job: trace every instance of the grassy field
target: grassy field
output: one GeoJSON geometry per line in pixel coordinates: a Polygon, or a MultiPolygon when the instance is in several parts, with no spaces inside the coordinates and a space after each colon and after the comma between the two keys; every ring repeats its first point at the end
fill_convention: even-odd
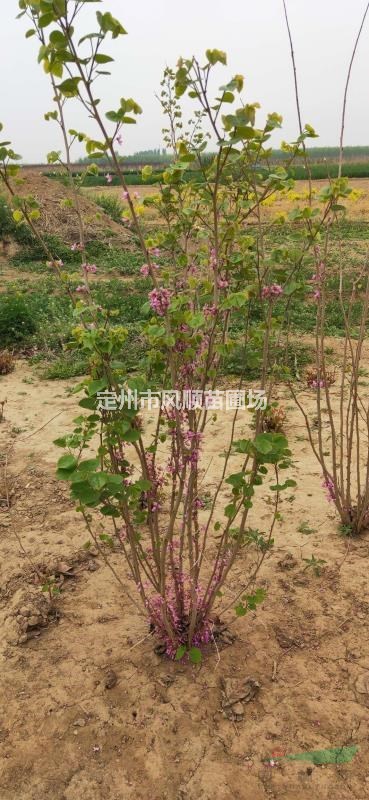
{"type": "MultiPolygon", "coordinates": [[[[0,269],[2,288],[0,298],[0,336],[3,346],[24,354],[37,366],[40,375],[46,378],[65,378],[83,374],[87,368],[86,360],[78,352],[65,349],[72,336],[74,322],[70,302],[61,290],[58,280],[47,267],[37,244],[21,237],[14,253],[1,258],[0,269]]],[[[101,246],[98,241],[90,243],[87,252],[88,260],[97,264],[98,272],[91,280],[93,295],[99,304],[117,313],[117,321],[127,327],[129,333],[124,352],[124,356],[128,369],[135,369],[144,355],[145,346],[139,331],[144,315],[142,310],[147,298],[150,283],[140,275],[142,256],[133,239],[127,248],[101,246]]],[[[347,201],[347,220],[340,229],[340,255],[345,261],[345,284],[348,296],[351,282],[363,260],[369,237],[369,226],[363,221],[369,209],[369,181],[353,181],[353,197],[347,201]]],[[[313,303],[298,295],[291,302],[289,318],[293,338],[289,345],[288,362],[298,371],[310,360],[311,348],[301,342],[301,336],[313,334],[315,321],[315,308],[313,303]]],[[[329,297],[327,309],[327,334],[334,336],[343,336],[343,323],[341,311],[337,302],[339,278],[333,267],[329,281],[329,297]]],[[[302,181],[289,196],[278,197],[264,208],[266,221],[276,214],[288,213],[296,204],[306,202],[307,184],[302,181]]],[[[108,187],[96,197],[96,190],[88,189],[83,191],[90,200],[94,198],[117,223],[126,204],[118,190],[108,187]]],[[[223,364],[224,375],[236,374],[245,369],[245,355],[238,340],[244,322],[240,311],[239,327],[236,319],[231,334],[234,339],[234,348],[223,364]]],[[[57,249],[63,259],[65,271],[69,273],[73,285],[79,284],[78,256],[56,238],[57,249]]],[[[278,227],[267,238],[268,246],[272,247],[286,235],[284,228],[279,234],[278,227]]],[[[249,376],[256,374],[258,361],[260,353],[254,352],[250,360],[249,376]]],[[[251,308],[251,319],[259,320],[261,311],[256,299],[251,308]]],[[[143,198],[154,191],[154,187],[132,188],[143,198]]],[[[360,301],[354,308],[353,324],[358,325],[360,317],[360,301]]],[[[155,216],[152,212],[145,219],[149,228],[156,225],[155,216]]],[[[337,250],[333,244],[330,257],[333,266],[336,260],[337,250]]],[[[313,192],[317,196],[322,184],[314,182],[313,192]]]]}

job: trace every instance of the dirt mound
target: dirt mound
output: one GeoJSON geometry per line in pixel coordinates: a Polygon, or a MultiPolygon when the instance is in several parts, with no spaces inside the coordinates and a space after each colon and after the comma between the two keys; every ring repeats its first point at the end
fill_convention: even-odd
{"type": "MultiPolygon", "coordinates": [[[[39,224],[43,232],[50,235],[56,235],[66,243],[71,244],[79,239],[78,219],[75,209],[71,202],[71,193],[68,187],[56,179],[50,179],[39,173],[28,172],[23,174],[24,182],[17,190],[18,195],[33,195],[40,206],[41,216],[39,224]]],[[[115,246],[124,245],[125,247],[129,246],[130,238],[126,230],[107,215],[92,201],[79,193],[79,202],[84,222],[86,241],[101,239],[115,246]]]]}

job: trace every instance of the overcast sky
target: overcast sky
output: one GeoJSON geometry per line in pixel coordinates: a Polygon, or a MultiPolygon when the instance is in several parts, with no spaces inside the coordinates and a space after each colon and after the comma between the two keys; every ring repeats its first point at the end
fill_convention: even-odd
{"type": "MultiPolygon", "coordinates": [[[[179,56],[202,55],[207,48],[218,48],[228,52],[228,68],[218,66],[219,86],[235,72],[245,75],[243,98],[246,102],[260,101],[262,112],[278,111],[284,118],[283,130],[274,142],[277,146],[281,139],[293,140],[297,129],[289,49],[281,0],[187,0],[181,3],[170,0],[105,0],[99,5],[87,5],[86,31],[91,30],[91,19],[97,8],[110,11],[121,20],[129,35],[109,43],[111,52],[116,58],[111,78],[100,79],[105,88],[101,92],[106,110],[117,107],[120,96],[134,97],[144,109],[137,126],[126,126],[124,153],[130,153],[143,149],[162,146],[161,130],[164,124],[156,96],[164,67],[175,64],[179,56]]],[[[339,137],[339,122],[344,84],[353,44],[367,0],[289,0],[288,6],[297,62],[303,121],[314,125],[321,138],[313,143],[324,145],[337,145],[339,137]]],[[[35,39],[24,40],[25,20],[16,21],[17,0],[1,0],[0,57],[0,117],[15,148],[27,162],[43,161],[47,152],[57,146],[55,127],[43,120],[44,112],[52,109],[51,94],[47,76],[36,62],[37,43],[35,39]]],[[[346,145],[369,144],[369,16],[355,61],[349,98],[345,141],[346,145]]],[[[93,133],[81,110],[75,109],[70,124],[79,129],[93,133]]],[[[81,149],[74,156],[84,155],[81,149]]]]}

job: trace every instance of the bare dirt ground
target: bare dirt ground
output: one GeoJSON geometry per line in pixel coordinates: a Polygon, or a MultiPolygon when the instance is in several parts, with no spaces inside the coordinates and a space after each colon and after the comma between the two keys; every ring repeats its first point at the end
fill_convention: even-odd
{"type": "MultiPolygon", "coordinates": [[[[78,219],[73,204],[70,200],[70,190],[63,185],[59,180],[49,178],[37,172],[27,172],[23,184],[15,186],[19,195],[33,196],[39,204],[40,218],[36,225],[43,234],[61,235],[63,242],[71,244],[79,239],[78,219]]],[[[115,222],[86,197],[82,197],[79,202],[84,221],[85,238],[89,240],[104,238],[107,245],[112,244],[126,246],[130,241],[124,228],[115,222]]]]}
{"type": "MultiPolygon", "coordinates": [[[[6,397],[5,420],[0,425],[0,498],[9,493],[10,509],[3,499],[0,521],[0,800],[297,800],[362,800],[369,795],[369,657],[367,575],[369,545],[367,537],[349,543],[337,533],[337,520],[322,491],[320,469],[311,456],[303,423],[283,388],[280,393],[288,410],[287,432],[295,458],[296,489],[284,495],[273,551],[265,561],[258,584],[268,589],[263,606],[231,625],[238,638],[232,646],[210,652],[200,667],[164,660],[155,655],[143,615],[124,595],[101,556],[82,547],[88,537],[80,517],[69,501],[66,486],[54,478],[55,463],[60,452],[51,442],[65,432],[78,411],[77,398],[66,391],[74,381],[41,382],[24,361],[18,361],[15,372],[0,379],[0,401],[6,397]],[[241,721],[228,720],[221,710],[221,680],[231,678],[242,680],[249,676],[261,683],[260,693],[245,706],[241,721]],[[355,744],[360,750],[350,764],[323,766],[275,759],[285,754],[355,744]],[[40,590],[40,574],[56,574],[62,590],[52,615],[40,590]],[[313,554],[327,562],[319,578],[310,572],[302,559],[313,554]],[[302,521],[309,524],[310,535],[297,532],[302,521]]],[[[232,416],[224,413],[215,424],[204,455],[205,484],[210,493],[219,474],[232,416]]],[[[249,520],[262,530],[267,527],[269,516],[267,492],[263,489],[249,520]]],[[[233,578],[233,593],[244,574],[246,561],[239,560],[233,578]]],[[[118,553],[112,553],[112,563],[125,577],[118,553]]],[[[247,431],[247,411],[239,426],[247,431]]]]}

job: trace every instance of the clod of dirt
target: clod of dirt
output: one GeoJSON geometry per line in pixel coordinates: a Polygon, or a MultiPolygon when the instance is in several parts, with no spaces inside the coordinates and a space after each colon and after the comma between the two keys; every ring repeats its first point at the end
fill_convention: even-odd
{"type": "Polygon", "coordinates": [[[218,646],[224,646],[224,647],[232,645],[236,640],[237,636],[228,629],[226,625],[221,622],[219,618],[216,618],[212,634],[214,640],[216,640],[218,646]]]}
{"type": "Polygon", "coordinates": [[[363,695],[367,695],[367,698],[369,702],[369,678],[366,673],[358,676],[355,683],[355,688],[357,693],[363,695]]]}
{"type": "Polygon", "coordinates": [[[296,560],[291,553],[287,553],[285,557],[278,561],[278,567],[283,570],[290,570],[297,566],[297,562],[296,560]]]}
{"type": "Polygon", "coordinates": [[[74,578],[75,574],[72,568],[67,564],[63,562],[57,564],[55,571],[56,574],[65,577],[70,578],[74,578]]]}
{"type": "Polygon", "coordinates": [[[46,627],[55,616],[55,613],[44,595],[39,590],[30,587],[25,590],[20,589],[13,596],[10,601],[8,606],[9,610],[5,618],[5,637],[8,643],[12,645],[17,645],[25,643],[30,639],[40,635],[41,630],[46,627]]]}
{"type": "Polygon", "coordinates": [[[289,635],[285,633],[286,632],[281,629],[275,626],[274,630],[277,641],[279,645],[282,649],[288,649],[294,646],[298,646],[299,642],[295,639],[289,635]]]}
{"type": "Polygon", "coordinates": [[[105,676],[104,685],[106,689],[110,689],[114,688],[117,683],[118,679],[116,674],[113,669],[109,669],[106,674],[105,676]]]}
{"type": "Polygon", "coordinates": [[[258,693],[260,689],[260,683],[251,677],[247,677],[243,679],[227,678],[221,678],[220,684],[221,686],[221,705],[224,716],[228,719],[235,722],[242,721],[245,712],[244,705],[252,701],[258,693]]]}

